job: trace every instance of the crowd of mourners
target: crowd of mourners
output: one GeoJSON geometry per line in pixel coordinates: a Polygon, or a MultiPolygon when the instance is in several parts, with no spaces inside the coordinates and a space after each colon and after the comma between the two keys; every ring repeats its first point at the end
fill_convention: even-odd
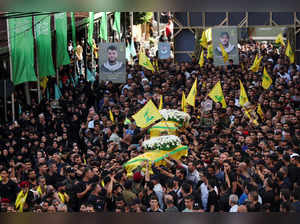
{"type": "Polygon", "coordinates": [[[82,74],[74,86],[70,79],[74,74],[73,65],[61,71],[60,77],[63,82],[59,104],[54,103],[54,80],[50,79],[42,100],[39,104],[33,98],[31,106],[26,106],[23,94],[16,93],[17,102],[22,103],[22,111],[17,120],[0,126],[0,203],[2,212],[173,212],[300,212],[300,67],[294,64],[290,65],[288,57],[284,55],[284,50],[269,44],[254,42],[240,43],[240,61],[239,65],[214,66],[212,58],[207,60],[201,69],[195,56],[190,62],[174,63],[172,59],[159,62],[159,71],[152,72],[139,66],[138,61],[131,65],[127,65],[127,84],[114,84],[110,82],[99,82],[98,72],[94,82],[88,82],[82,74]],[[149,137],[148,131],[137,127],[132,117],[150,98],[158,107],[161,95],[163,95],[163,107],[181,110],[181,101],[182,91],[188,94],[196,78],[198,82],[197,89],[196,106],[186,109],[191,117],[189,126],[179,135],[184,145],[188,146],[188,155],[178,160],[168,157],[166,166],[146,166],[146,173],[141,169],[144,164],[136,168],[132,176],[128,177],[123,164],[145,151],[141,143],[149,137]],[[263,116],[257,116],[258,125],[254,125],[243,112],[239,104],[240,87],[239,78],[245,86],[250,103],[255,106],[261,105],[263,116]],[[215,103],[207,96],[212,88],[220,79],[227,107],[215,103]],[[272,85],[267,91],[261,87],[263,67],[266,67],[273,81],[272,85]],[[259,72],[255,73],[249,70],[257,53],[263,56],[259,72]],[[113,113],[114,121],[110,120],[109,109],[113,113]],[[46,95],[49,88],[50,100],[46,95]]]}

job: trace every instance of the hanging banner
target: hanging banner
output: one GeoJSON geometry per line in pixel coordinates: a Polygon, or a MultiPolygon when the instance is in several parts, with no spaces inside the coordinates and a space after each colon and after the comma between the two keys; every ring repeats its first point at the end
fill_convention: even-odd
{"type": "Polygon", "coordinates": [[[67,13],[57,13],[56,15],[55,13],[55,17],[56,37],[56,66],[59,67],[63,65],[67,65],[70,64],[70,60],[67,47],[68,47],[67,36],[67,13]]]}
{"type": "Polygon", "coordinates": [[[170,57],[170,43],[168,42],[159,42],[158,47],[158,55],[159,59],[169,59],[170,57]]]}
{"type": "Polygon", "coordinates": [[[53,76],[55,75],[55,71],[53,63],[52,52],[51,32],[50,23],[50,16],[48,15],[43,15],[41,16],[36,16],[34,17],[35,23],[36,24],[34,30],[35,30],[37,49],[37,56],[38,72],[40,77],[49,76],[53,76]]]}
{"type": "MultiPolygon", "coordinates": [[[[237,47],[238,41],[238,36],[237,27],[217,27],[212,29],[212,41],[213,45],[214,65],[216,66],[225,65],[224,60],[222,53],[222,49],[221,49],[220,45],[221,43],[223,47],[226,52],[227,52],[229,61],[231,59],[233,60],[233,64],[237,65],[239,64],[239,60],[238,45],[237,47]]],[[[227,60],[226,65],[228,65],[229,64],[227,60]]]]}
{"type": "Polygon", "coordinates": [[[37,81],[37,80],[34,68],[34,42],[32,30],[32,17],[15,18],[9,19],[8,20],[9,35],[10,49],[12,69],[12,80],[15,86],[22,83],[33,81],[37,81]]]}
{"type": "Polygon", "coordinates": [[[122,43],[117,42],[115,43],[99,43],[99,55],[101,55],[101,57],[99,57],[99,65],[100,81],[111,81],[114,83],[126,83],[126,46],[124,42],[122,43]]]}

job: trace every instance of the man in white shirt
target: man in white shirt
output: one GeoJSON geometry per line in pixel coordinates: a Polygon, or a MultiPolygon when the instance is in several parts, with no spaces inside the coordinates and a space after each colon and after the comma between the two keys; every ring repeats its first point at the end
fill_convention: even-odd
{"type": "Polygon", "coordinates": [[[238,212],[238,196],[234,194],[231,194],[229,198],[229,204],[231,207],[229,211],[230,212],[238,212]]]}
{"type": "Polygon", "coordinates": [[[208,180],[207,175],[203,174],[201,178],[201,179],[203,182],[200,186],[201,194],[201,198],[204,211],[205,210],[207,209],[208,197],[209,193],[208,186],[208,180]]]}

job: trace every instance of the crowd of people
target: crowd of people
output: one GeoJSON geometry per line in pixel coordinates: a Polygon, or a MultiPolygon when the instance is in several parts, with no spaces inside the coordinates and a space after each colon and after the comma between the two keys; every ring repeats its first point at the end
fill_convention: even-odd
{"type": "Polygon", "coordinates": [[[172,59],[159,62],[159,71],[152,72],[139,66],[137,61],[132,65],[127,65],[127,84],[114,84],[110,82],[100,82],[98,73],[95,82],[87,82],[82,74],[75,86],[70,80],[74,66],[68,67],[60,73],[63,81],[62,94],[58,104],[54,103],[54,91],[53,84],[56,80],[49,79],[50,99],[45,95],[40,105],[34,99],[31,106],[24,105],[23,95],[16,94],[22,104],[23,111],[16,121],[1,126],[0,151],[0,203],[2,212],[173,212],[300,212],[300,206],[300,67],[290,63],[284,52],[271,44],[261,44],[257,42],[247,42],[240,45],[240,64],[215,67],[211,58],[207,60],[201,69],[195,56],[191,62],[174,63],[172,59]],[[157,106],[163,95],[163,107],[181,110],[181,99],[182,91],[188,94],[196,77],[198,81],[197,88],[196,106],[186,109],[191,117],[189,126],[179,135],[184,145],[188,146],[188,156],[175,160],[170,156],[166,158],[167,166],[159,166],[143,164],[135,170],[133,176],[128,176],[123,164],[145,151],[141,143],[150,136],[147,130],[138,128],[131,117],[151,99],[157,106]],[[261,105],[263,116],[258,116],[258,125],[254,125],[243,112],[238,102],[240,91],[239,79],[243,82],[250,102],[253,106],[261,105]],[[212,88],[220,79],[227,107],[215,103],[207,96],[212,88]],[[273,81],[272,85],[267,91],[261,87],[263,67],[266,67],[273,81]],[[262,54],[263,58],[258,74],[249,70],[257,53],[262,54]],[[108,115],[111,109],[115,121],[108,115]],[[146,172],[141,171],[142,166],[146,166],[146,172]],[[150,169],[154,172],[150,176],[150,169]]]}

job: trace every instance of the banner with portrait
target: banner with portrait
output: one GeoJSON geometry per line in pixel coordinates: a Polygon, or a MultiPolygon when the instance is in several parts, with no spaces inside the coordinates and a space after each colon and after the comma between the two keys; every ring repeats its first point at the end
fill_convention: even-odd
{"type": "MultiPolygon", "coordinates": [[[[212,29],[212,41],[213,45],[214,65],[216,66],[225,65],[220,46],[221,43],[223,45],[224,49],[228,54],[229,58],[229,60],[231,59],[233,60],[233,64],[238,65],[239,63],[238,42],[238,32],[237,27],[216,27],[212,29]]],[[[227,60],[226,65],[230,64],[227,60]]]]}
{"type": "Polygon", "coordinates": [[[111,81],[114,83],[126,83],[126,47],[125,43],[115,42],[117,43],[99,43],[99,80],[102,81],[111,81]]]}
{"type": "Polygon", "coordinates": [[[169,59],[170,57],[170,43],[168,42],[159,42],[158,47],[158,57],[160,60],[169,59]]]}

